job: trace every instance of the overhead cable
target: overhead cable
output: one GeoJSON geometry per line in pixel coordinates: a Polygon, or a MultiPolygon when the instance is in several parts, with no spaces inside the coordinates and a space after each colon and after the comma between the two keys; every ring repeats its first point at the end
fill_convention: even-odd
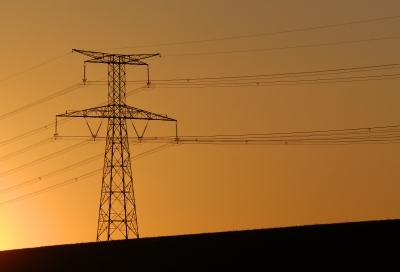
{"type": "Polygon", "coordinates": [[[81,83],[77,83],[64,89],[45,97],[30,103],[17,109],[13,110],[2,115],[0,115],[0,120],[2,120],[29,109],[60,96],[71,92],[79,88],[88,86],[90,85],[85,85],[81,83]]]}
{"type": "MultiPolygon", "coordinates": [[[[129,141],[134,144],[153,143],[188,144],[204,144],[249,145],[320,145],[343,144],[391,144],[400,142],[400,126],[387,126],[383,127],[377,127],[335,130],[277,133],[255,134],[212,135],[182,136],[144,137],[129,137],[129,141]]],[[[60,136],[59,140],[89,140],[88,136],[60,136]]],[[[104,141],[106,137],[97,137],[96,141],[104,141]]]]}
{"type": "Polygon", "coordinates": [[[245,53],[251,52],[270,51],[281,50],[294,49],[305,48],[316,47],[336,45],[346,44],[359,43],[375,41],[387,40],[396,39],[400,38],[400,36],[391,36],[393,37],[388,37],[376,38],[356,40],[349,41],[335,42],[327,43],[313,44],[293,46],[280,47],[266,48],[257,49],[241,50],[225,51],[209,52],[195,53],[191,53],[163,55],[162,57],[177,57],[190,56],[213,55],[222,54],[245,53]]]}
{"type": "MultiPolygon", "coordinates": [[[[55,127],[55,122],[53,122],[46,125],[37,128],[19,135],[15,136],[11,138],[0,142],[0,147],[20,140],[36,134],[55,127]]],[[[155,87],[151,86],[150,87],[150,88],[146,87],[142,87],[136,88],[130,91],[126,94],[127,97],[147,89],[151,90],[151,89],[155,87]]],[[[72,120],[72,118],[66,118],[59,121],[58,122],[58,126],[64,123],[72,120]]],[[[107,103],[108,102],[104,102],[100,104],[98,104],[99,106],[107,103]]]]}
{"type": "Polygon", "coordinates": [[[67,52],[69,53],[66,53],[57,57],[44,62],[27,69],[12,75],[7,77],[0,80],[0,83],[7,80],[24,73],[32,70],[39,67],[51,62],[52,62],[65,56],[71,54],[71,52],[67,52]]]}
{"type": "Polygon", "coordinates": [[[55,157],[60,155],[78,148],[89,143],[88,141],[84,141],[74,145],[55,152],[24,164],[9,170],[0,173],[0,178],[19,171],[24,169],[55,157]]]}
{"type": "MultiPolygon", "coordinates": [[[[69,179],[65,181],[42,189],[22,196],[5,201],[1,203],[0,202],[0,207],[2,207],[22,200],[36,196],[43,193],[48,192],[53,190],[73,183],[79,181],[77,180],[82,180],[97,174],[101,173],[103,169],[102,168],[87,173],[74,178],[69,179]]],[[[155,148],[139,154],[131,157],[131,160],[135,160],[162,150],[170,146],[170,144],[165,144],[163,145],[155,148]]]]}
{"type": "Polygon", "coordinates": [[[78,162],[72,164],[68,166],[56,170],[46,174],[40,175],[40,176],[26,181],[13,186],[8,187],[4,189],[0,190],[0,195],[25,187],[34,183],[36,183],[60,174],[69,171],[73,169],[89,163],[104,157],[103,153],[96,155],[78,162]]]}
{"type": "Polygon", "coordinates": [[[0,162],[11,158],[24,153],[28,151],[32,150],[50,142],[55,140],[52,138],[47,138],[45,139],[28,146],[18,150],[12,152],[6,155],[1,156],[0,158],[0,162]]]}
{"type": "MultiPolygon", "coordinates": [[[[168,83],[170,82],[175,83],[184,82],[182,83],[199,82],[204,82],[227,81],[233,81],[248,80],[260,78],[265,78],[269,79],[274,78],[280,78],[301,77],[323,75],[349,73],[366,72],[380,70],[400,69],[400,63],[391,63],[389,64],[373,65],[341,68],[333,69],[325,69],[305,71],[291,72],[277,73],[234,76],[211,77],[187,78],[159,79],[153,79],[151,83],[168,83]]],[[[139,80],[135,80],[133,81],[125,81],[128,83],[132,83],[145,84],[147,81],[139,80]]],[[[107,81],[88,81],[91,83],[107,83],[107,81]]]]}
{"type": "Polygon", "coordinates": [[[143,45],[127,47],[120,47],[96,49],[97,50],[108,50],[131,49],[136,48],[157,47],[166,46],[179,45],[199,43],[211,42],[228,40],[257,37],[273,35],[299,32],[329,28],[344,26],[349,25],[361,24],[371,22],[375,22],[380,21],[400,18],[400,14],[395,16],[390,16],[378,18],[363,20],[341,23],[333,24],[313,27],[293,29],[291,30],[276,31],[272,32],[254,34],[250,35],[244,35],[228,37],[209,39],[197,40],[191,41],[187,41],[168,43],[157,44],[147,45],[143,45]]]}

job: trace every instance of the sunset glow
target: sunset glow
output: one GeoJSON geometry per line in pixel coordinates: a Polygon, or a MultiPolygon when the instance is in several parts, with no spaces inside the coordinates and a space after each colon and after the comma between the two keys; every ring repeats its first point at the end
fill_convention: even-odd
{"type": "MultiPolygon", "coordinates": [[[[2,1],[0,8],[1,51],[0,78],[0,250],[95,241],[98,219],[103,159],[107,121],[76,119],[58,124],[59,139],[53,140],[55,115],[68,111],[95,107],[107,100],[107,65],[86,64],[86,85],[82,84],[86,56],[70,52],[73,48],[119,54],[162,53],[149,61],[151,85],[147,86],[147,71],[145,66],[127,67],[127,105],[178,119],[178,133],[182,138],[222,135],[244,135],[246,139],[258,134],[268,134],[269,144],[234,144],[183,142],[162,148],[163,142],[138,141],[130,143],[132,166],[140,236],[145,237],[329,223],[400,218],[400,204],[398,200],[400,147],[398,139],[400,86],[399,74],[400,2],[387,0],[234,1],[230,0],[172,1],[77,1],[2,1]],[[355,138],[376,136],[376,142],[340,143],[343,135],[355,138]],[[91,136],[88,126],[94,131],[99,127],[99,139],[74,147],[85,140],[74,136],[91,136]],[[322,136],[315,131],[365,128],[362,132],[328,132],[322,136]],[[313,140],[312,144],[290,141],[302,137],[313,140]],[[333,142],[318,142],[329,134],[333,142]],[[98,169],[92,176],[79,178],[98,169]],[[50,155],[70,147],[66,152],[50,155]],[[278,137],[273,133],[287,133],[278,137]]],[[[134,126],[147,137],[175,136],[175,123],[136,121],[134,126]]],[[[129,122],[129,136],[137,137],[133,127],[129,122]]]]}

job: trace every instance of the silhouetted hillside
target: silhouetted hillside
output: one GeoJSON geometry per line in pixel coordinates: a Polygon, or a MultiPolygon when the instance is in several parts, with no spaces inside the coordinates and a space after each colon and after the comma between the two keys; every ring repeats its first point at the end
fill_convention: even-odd
{"type": "Polygon", "coordinates": [[[0,271],[103,271],[107,270],[112,271],[175,271],[206,271],[215,270],[222,271],[230,269],[249,271],[283,271],[304,270],[333,271],[355,269],[368,269],[385,270],[398,265],[400,237],[400,220],[387,220],[353,223],[347,223],[255,230],[200,234],[136,239],[119,241],[53,246],[37,248],[5,251],[0,252],[0,271]]]}

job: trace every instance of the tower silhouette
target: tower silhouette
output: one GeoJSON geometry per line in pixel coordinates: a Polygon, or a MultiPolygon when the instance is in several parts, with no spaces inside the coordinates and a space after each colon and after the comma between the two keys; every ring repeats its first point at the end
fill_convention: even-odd
{"type": "MultiPolygon", "coordinates": [[[[141,60],[160,55],[161,54],[132,54],[126,55],[87,51],[74,49],[73,51],[92,57],[84,63],[99,63],[108,64],[108,104],[103,106],[74,111],[68,111],[64,114],[57,115],[56,118],[63,117],[104,118],[108,119],[107,131],[101,192],[97,233],[97,241],[105,241],[121,239],[128,239],[134,237],[139,238],[139,233],[136,209],[130,154],[127,123],[127,119],[173,121],[177,121],[165,115],[153,113],[126,105],[126,65],[149,65],[141,60]]],[[[86,74],[83,81],[86,82],[86,74]]]]}

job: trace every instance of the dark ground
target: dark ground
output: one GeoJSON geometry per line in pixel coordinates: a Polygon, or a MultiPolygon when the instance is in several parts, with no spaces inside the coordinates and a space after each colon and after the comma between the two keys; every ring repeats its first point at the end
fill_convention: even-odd
{"type": "Polygon", "coordinates": [[[5,251],[0,251],[0,272],[13,271],[227,271],[340,271],[356,270],[395,271],[400,271],[400,220],[386,220],[352,223],[345,223],[322,225],[214,233],[136,239],[128,240],[53,246],[5,251]]]}

